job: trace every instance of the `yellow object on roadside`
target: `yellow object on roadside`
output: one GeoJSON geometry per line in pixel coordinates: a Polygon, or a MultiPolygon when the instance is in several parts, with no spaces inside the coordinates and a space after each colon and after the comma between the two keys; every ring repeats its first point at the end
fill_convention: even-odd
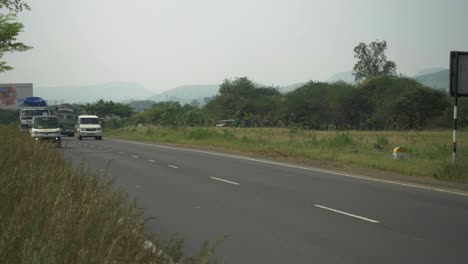
{"type": "Polygon", "coordinates": [[[393,151],[393,159],[396,160],[400,160],[407,159],[409,156],[405,149],[402,147],[395,147],[393,151]]]}

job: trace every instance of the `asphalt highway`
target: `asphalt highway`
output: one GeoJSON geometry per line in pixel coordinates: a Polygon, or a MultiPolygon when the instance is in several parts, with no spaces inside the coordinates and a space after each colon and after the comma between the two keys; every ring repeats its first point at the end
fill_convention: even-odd
{"type": "Polygon", "coordinates": [[[462,194],[429,189],[368,179],[306,167],[215,152],[195,150],[107,139],[100,141],[92,139],[78,140],[64,138],[63,143],[65,157],[77,165],[81,163],[116,179],[116,187],[129,193],[145,211],[145,216],[156,218],[146,224],[150,230],[166,238],[175,232],[185,239],[184,251],[188,254],[198,251],[205,240],[214,241],[228,235],[215,251],[217,259],[229,263],[444,263],[468,263],[468,196],[462,194]]]}

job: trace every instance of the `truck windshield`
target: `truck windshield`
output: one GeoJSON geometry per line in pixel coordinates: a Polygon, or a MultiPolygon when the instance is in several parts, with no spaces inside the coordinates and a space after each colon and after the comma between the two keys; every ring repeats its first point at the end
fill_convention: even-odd
{"type": "Polygon", "coordinates": [[[72,114],[55,114],[59,119],[62,122],[74,122],[75,120],[75,116],[72,114]]]}
{"type": "Polygon", "coordinates": [[[35,118],[34,121],[33,127],[37,129],[48,129],[57,128],[59,127],[58,120],[56,117],[45,117],[41,118],[35,118]]]}
{"type": "Polygon", "coordinates": [[[74,121],[75,120],[75,116],[74,115],[66,114],[64,119],[68,121],[74,121]]]}
{"type": "Polygon", "coordinates": [[[99,119],[97,118],[81,118],[80,121],[81,124],[99,124],[99,119]]]}
{"type": "Polygon", "coordinates": [[[32,118],[34,116],[38,116],[47,115],[48,113],[48,111],[46,110],[23,110],[22,112],[22,116],[32,118]]]}

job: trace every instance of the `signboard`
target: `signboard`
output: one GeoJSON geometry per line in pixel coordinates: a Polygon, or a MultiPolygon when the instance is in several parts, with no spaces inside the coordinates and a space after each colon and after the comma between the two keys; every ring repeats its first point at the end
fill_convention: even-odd
{"type": "Polygon", "coordinates": [[[23,83],[21,84],[0,84],[0,109],[18,110],[20,105],[24,98],[33,96],[33,85],[30,83],[23,83]]]}
{"type": "Polygon", "coordinates": [[[468,52],[460,52],[452,51],[450,54],[450,94],[453,96],[468,96],[468,52]]]}

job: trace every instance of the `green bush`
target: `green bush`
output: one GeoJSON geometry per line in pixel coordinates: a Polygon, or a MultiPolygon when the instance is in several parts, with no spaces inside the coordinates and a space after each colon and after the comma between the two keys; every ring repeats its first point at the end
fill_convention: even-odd
{"type": "Polygon", "coordinates": [[[434,175],[435,178],[439,179],[460,180],[468,180],[468,159],[464,158],[463,158],[453,162],[452,160],[443,162],[440,166],[438,170],[434,175]]]}
{"type": "Polygon", "coordinates": [[[387,147],[389,146],[389,142],[387,138],[385,136],[381,135],[377,135],[376,138],[376,143],[374,143],[378,146],[383,147],[387,147]]]}
{"type": "Polygon", "coordinates": [[[353,144],[353,141],[349,134],[343,133],[337,133],[336,136],[330,139],[326,140],[326,145],[333,148],[339,148],[349,146],[353,144]]]}
{"type": "Polygon", "coordinates": [[[212,129],[200,128],[196,128],[188,133],[187,135],[186,133],[186,138],[188,139],[200,141],[201,140],[215,139],[222,140],[230,140],[235,139],[235,138],[234,134],[230,131],[226,130],[218,131],[212,129]]]}

